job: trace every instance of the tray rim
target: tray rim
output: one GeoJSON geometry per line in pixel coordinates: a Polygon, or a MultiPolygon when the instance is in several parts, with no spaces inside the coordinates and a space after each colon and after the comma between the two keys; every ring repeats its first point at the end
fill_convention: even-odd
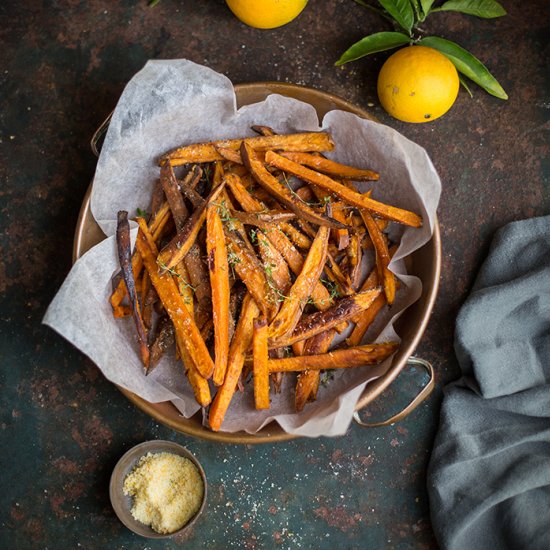
{"type": "MultiPolygon", "coordinates": [[[[191,418],[181,417],[186,423],[174,420],[158,411],[154,404],[147,401],[121,386],[114,384],[125,397],[143,412],[147,414],[160,423],[178,432],[205,440],[234,444],[254,444],[287,441],[307,436],[285,433],[277,423],[271,423],[258,432],[253,434],[246,432],[213,432],[191,418]],[[265,429],[273,425],[277,428],[274,434],[265,429]]],[[[434,251],[434,271],[432,284],[427,290],[425,308],[421,317],[421,321],[408,345],[400,350],[401,359],[392,363],[384,375],[367,384],[356,405],[356,411],[364,408],[375,399],[395,380],[406,364],[424,334],[433,310],[438,292],[441,269],[441,238],[437,215],[434,220],[433,238],[423,246],[433,245],[434,251]]],[[[328,105],[334,104],[334,108],[347,111],[366,119],[378,122],[376,118],[367,111],[336,95],[313,88],[295,84],[267,81],[238,84],[234,85],[238,104],[240,95],[250,93],[265,97],[270,94],[275,93],[291,97],[308,95],[328,105]]],[[[88,187],[82,202],[74,234],[72,259],[73,263],[88,250],[83,250],[84,235],[87,228],[84,223],[87,216],[91,216],[90,205],[92,182],[88,187]]],[[[320,118],[325,115],[315,107],[320,118]]],[[[309,102],[298,97],[302,101],[309,102]]]]}

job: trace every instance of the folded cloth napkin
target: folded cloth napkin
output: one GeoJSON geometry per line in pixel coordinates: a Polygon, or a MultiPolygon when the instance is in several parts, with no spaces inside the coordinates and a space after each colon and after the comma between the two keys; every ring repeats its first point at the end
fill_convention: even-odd
{"type": "Polygon", "coordinates": [[[441,547],[446,550],[495,549],[550,549],[550,216],[511,223],[497,232],[488,257],[482,267],[472,291],[459,313],[456,324],[455,351],[464,376],[445,388],[439,428],[428,470],[428,489],[433,527],[441,547]]]}

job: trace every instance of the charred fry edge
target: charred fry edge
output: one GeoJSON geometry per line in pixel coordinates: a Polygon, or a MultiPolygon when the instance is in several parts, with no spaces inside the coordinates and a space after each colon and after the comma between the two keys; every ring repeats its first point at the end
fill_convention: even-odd
{"type": "Polygon", "coordinates": [[[147,343],[147,332],[141,314],[140,307],[136,291],[134,277],[132,268],[130,234],[127,211],[119,211],[117,217],[117,225],[116,236],[118,255],[123,277],[131,304],[133,317],[137,332],[141,358],[144,366],[146,374],[150,364],[150,352],[147,343]]]}

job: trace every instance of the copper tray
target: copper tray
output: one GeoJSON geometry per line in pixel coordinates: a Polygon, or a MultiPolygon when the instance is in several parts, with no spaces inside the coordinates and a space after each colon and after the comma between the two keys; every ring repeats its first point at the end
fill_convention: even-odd
{"type": "MultiPolygon", "coordinates": [[[[406,310],[396,324],[396,329],[403,341],[388,370],[383,376],[368,384],[357,404],[357,412],[369,404],[387,388],[408,363],[426,328],[437,294],[441,264],[441,247],[439,226],[436,220],[432,239],[409,257],[409,272],[419,277],[424,285],[420,299],[406,310]]],[[[202,425],[202,415],[200,411],[191,418],[184,418],[171,402],[151,403],[125,389],[117,386],[122,393],[140,409],[161,423],[179,432],[209,440],[228,443],[258,443],[286,441],[297,437],[283,431],[275,421],[255,434],[243,432],[230,433],[222,432],[212,432],[202,425]]],[[[375,120],[368,112],[334,95],[309,88],[291,84],[267,82],[235,85],[238,107],[264,100],[270,94],[275,93],[294,98],[310,104],[315,108],[320,119],[329,111],[337,109],[347,111],[366,119],[375,120]]],[[[93,218],[90,211],[91,185],[84,198],[76,228],[73,249],[74,262],[93,246],[103,240],[105,236],[93,218]]],[[[433,371],[429,365],[421,362],[430,372],[431,378],[429,383],[404,411],[388,420],[374,425],[384,425],[398,420],[406,415],[428,396],[433,386],[433,371]]],[[[96,152],[97,136],[107,128],[110,116],[98,131],[92,142],[92,149],[96,152]]],[[[362,424],[356,413],[355,420],[362,424]]]]}

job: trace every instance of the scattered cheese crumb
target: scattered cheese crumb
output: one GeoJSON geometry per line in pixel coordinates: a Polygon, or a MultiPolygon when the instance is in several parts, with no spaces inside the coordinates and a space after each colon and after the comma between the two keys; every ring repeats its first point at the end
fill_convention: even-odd
{"type": "Polygon", "coordinates": [[[189,459],[171,453],[164,452],[160,453],[149,453],[141,458],[132,472],[126,476],[123,488],[125,494],[134,498],[131,512],[134,518],[144,524],[150,525],[153,530],[161,534],[170,534],[180,529],[194,516],[201,506],[204,494],[204,485],[200,473],[197,468],[189,459]]]}

